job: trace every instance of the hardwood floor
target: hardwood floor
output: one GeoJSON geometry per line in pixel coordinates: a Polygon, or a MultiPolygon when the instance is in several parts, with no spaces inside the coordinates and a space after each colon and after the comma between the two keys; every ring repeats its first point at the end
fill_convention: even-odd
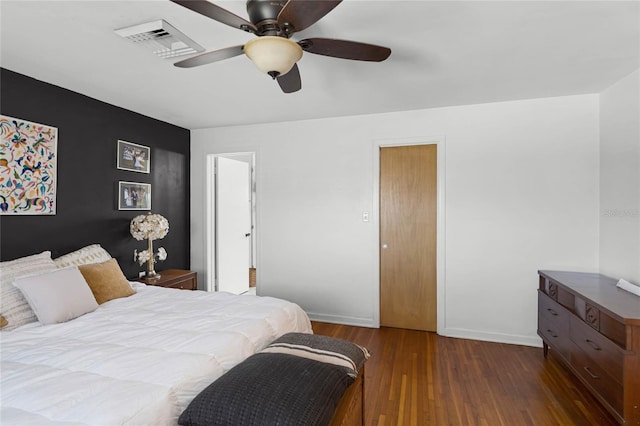
{"type": "Polygon", "coordinates": [[[366,347],[373,353],[365,368],[365,421],[367,426],[400,425],[484,425],[489,426],[506,425],[510,426],[579,425],[613,426],[618,424],[589,393],[584,386],[554,359],[551,351],[548,359],[544,359],[540,348],[441,337],[434,333],[390,328],[374,329],[313,322],[314,333],[349,340],[366,347]]]}

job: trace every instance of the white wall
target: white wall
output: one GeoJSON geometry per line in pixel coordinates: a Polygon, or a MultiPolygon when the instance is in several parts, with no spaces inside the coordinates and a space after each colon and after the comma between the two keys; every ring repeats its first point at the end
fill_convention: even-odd
{"type": "Polygon", "coordinates": [[[361,116],[192,131],[191,195],[192,231],[192,268],[203,274],[205,155],[215,152],[257,151],[258,207],[258,293],[297,301],[313,318],[350,324],[376,326],[376,302],[378,297],[376,239],[377,217],[367,224],[361,221],[362,211],[373,211],[373,140],[437,136],[446,138],[446,253],[444,318],[444,324],[438,324],[441,334],[464,337],[538,345],[540,341],[536,335],[537,269],[598,270],[599,136],[597,95],[574,96],[361,116]]]}
{"type": "Polygon", "coordinates": [[[600,134],[600,273],[617,278],[622,278],[640,285],[640,105],[640,69],[636,71],[601,93],[600,134]]]}

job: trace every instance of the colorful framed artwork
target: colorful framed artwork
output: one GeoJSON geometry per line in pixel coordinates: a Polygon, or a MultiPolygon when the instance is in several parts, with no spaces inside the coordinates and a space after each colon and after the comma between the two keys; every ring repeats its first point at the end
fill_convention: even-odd
{"type": "Polygon", "coordinates": [[[118,210],[151,210],[151,184],[143,183],[120,181],[118,187],[118,210]]]}
{"type": "Polygon", "coordinates": [[[58,132],[57,128],[16,118],[0,115],[0,215],[56,215],[57,155],[58,132]]]}
{"type": "Polygon", "coordinates": [[[123,170],[145,173],[150,173],[150,148],[145,146],[121,140],[117,140],[117,168],[123,170]]]}

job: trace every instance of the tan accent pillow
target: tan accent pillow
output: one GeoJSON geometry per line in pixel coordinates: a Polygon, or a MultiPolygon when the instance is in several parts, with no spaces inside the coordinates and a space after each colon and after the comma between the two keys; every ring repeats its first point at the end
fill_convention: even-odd
{"type": "Polygon", "coordinates": [[[3,317],[5,316],[0,315],[0,328],[2,328],[8,325],[8,321],[3,317]]]}
{"type": "Polygon", "coordinates": [[[106,262],[94,264],[80,265],[78,267],[88,284],[98,304],[101,304],[113,299],[131,296],[135,293],[122,272],[116,260],[112,258],[106,262]]]}

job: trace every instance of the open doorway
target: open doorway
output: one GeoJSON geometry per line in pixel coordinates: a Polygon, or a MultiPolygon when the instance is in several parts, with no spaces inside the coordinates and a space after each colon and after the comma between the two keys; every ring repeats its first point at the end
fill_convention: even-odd
{"type": "Polygon", "coordinates": [[[255,153],[251,152],[215,154],[207,156],[207,253],[206,258],[207,280],[206,287],[208,291],[228,291],[236,294],[255,293],[256,279],[256,193],[255,170],[255,153]]]}

